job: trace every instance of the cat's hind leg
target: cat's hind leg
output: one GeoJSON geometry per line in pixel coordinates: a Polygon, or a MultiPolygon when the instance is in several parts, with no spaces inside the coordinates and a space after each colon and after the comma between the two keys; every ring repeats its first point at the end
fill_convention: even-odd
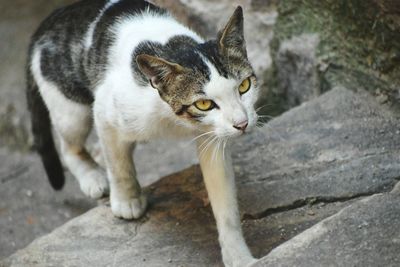
{"type": "MultiPolygon", "coordinates": [[[[42,73],[42,50],[46,48],[36,48],[32,56],[30,69],[37,85],[41,96],[49,112],[50,118],[54,129],[60,138],[61,148],[64,160],[68,168],[71,172],[78,180],[82,191],[87,195],[93,198],[98,198],[108,191],[108,185],[106,177],[103,171],[93,159],[85,148],[85,143],[93,123],[91,105],[76,102],[66,97],[57,83],[57,75],[61,76],[65,73],[48,73],[46,74],[54,77],[49,78],[42,73]]],[[[78,94],[80,90],[70,90],[78,94]]]]}
{"type": "Polygon", "coordinates": [[[91,105],[82,104],[72,101],[64,96],[60,91],[55,84],[49,82],[47,83],[42,83],[40,88],[41,94],[48,108],[54,129],[60,138],[61,150],[65,163],[70,171],[77,179],[84,194],[92,198],[99,198],[108,192],[108,185],[105,173],[93,159],[85,147],[85,143],[93,124],[91,105]]]}
{"type": "Polygon", "coordinates": [[[70,128],[62,127],[57,127],[61,142],[61,148],[64,159],[69,169],[79,182],[82,192],[89,197],[97,199],[109,192],[105,171],[96,163],[85,147],[86,140],[92,125],[92,120],[89,106],[87,112],[83,112],[85,108],[82,108],[82,112],[79,117],[70,120],[70,128]],[[74,129],[71,128],[74,126],[79,126],[74,129]]]}

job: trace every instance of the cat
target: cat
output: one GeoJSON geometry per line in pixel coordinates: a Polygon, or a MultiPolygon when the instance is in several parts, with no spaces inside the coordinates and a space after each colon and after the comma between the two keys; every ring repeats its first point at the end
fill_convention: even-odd
{"type": "Polygon", "coordinates": [[[254,108],[258,93],[256,77],[247,56],[243,30],[243,12],[241,6],[237,7],[225,27],[219,31],[215,39],[206,41],[196,33],[178,22],[167,11],[142,0],[84,0],[55,11],[42,23],[32,37],[27,64],[27,97],[31,118],[35,146],[41,158],[49,180],[54,189],[60,190],[64,183],[63,168],[55,147],[51,127],[59,137],[61,150],[66,166],[77,179],[84,194],[97,199],[109,192],[112,214],[123,219],[136,219],[143,215],[147,206],[147,201],[136,178],[135,168],[132,157],[135,142],[163,137],[192,137],[196,139],[200,164],[212,209],[216,220],[224,266],[247,266],[255,261],[246,244],[241,230],[234,178],[230,157],[224,148],[229,138],[241,135],[253,128],[258,118],[254,108]],[[106,172],[99,166],[85,148],[85,142],[94,123],[106,164],[106,172]]]}

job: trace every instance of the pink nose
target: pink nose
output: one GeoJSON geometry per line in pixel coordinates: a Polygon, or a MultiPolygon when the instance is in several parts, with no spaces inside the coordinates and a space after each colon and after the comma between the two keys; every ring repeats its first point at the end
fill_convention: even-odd
{"type": "Polygon", "coordinates": [[[244,121],[243,121],[237,124],[233,125],[234,128],[243,132],[244,132],[248,125],[248,121],[246,120],[244,121]]]}

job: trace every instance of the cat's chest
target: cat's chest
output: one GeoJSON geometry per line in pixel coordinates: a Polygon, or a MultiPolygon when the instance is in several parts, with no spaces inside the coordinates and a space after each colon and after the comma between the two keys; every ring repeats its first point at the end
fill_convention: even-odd
{"type": "Polygon", "coordinates": [[[174,139],[178,138],[185,138],[190,137],[194,135],[194,131],[189,128],[182,125],[176,124],[174,120],[172,120],[165,118],[157,118],[153,116],[149,117],[143,114],[136,116],[128,116],[126,113],[127,117],[124,116],[123,121],[119,121],[119,128],[125,137],[127,139],[133,141],[146,141],[156,139],[170,138],[174,139]]]}
{"type": "Polygon", "coordinates": [[[192,136],[194,132],[189,122],[186,124],[177,121],[176,116],[168,105],[160,99],[159,95],[155,92],[148,92],[144,94],[127,96],[125,93],[125,97],[113,105],[113,114],[114,120],[118,125],[118,127],[125,137],[133,141],[145,141],[153,139],[166,138],[183,138],[192,136]]]}

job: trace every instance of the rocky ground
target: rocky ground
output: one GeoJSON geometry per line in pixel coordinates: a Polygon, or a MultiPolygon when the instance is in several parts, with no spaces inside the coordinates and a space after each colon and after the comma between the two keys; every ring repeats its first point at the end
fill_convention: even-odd
{"type": "MultiPolygon", "coordinates": [[[[315,35],[305,35],[288,40],[280,47],[276,60],[277,76],[287,90],[289,106],[312,99],[274,119],[260,129],[235,141],[232,145],[232,149],[245,237],[254,255],[260,259],[256,266],[400,266],[400,234],[400,120],[398,112],[361,89],[338,87],[316,98],[323,91],[313,88],[319,86],[316,59],[314,50],[319,40],[315,35]]],[[[139,146],[135,152],[139,176],[150,197],[149,211],[143,219],[129,222],[113,218],[106,198],[97,203],[89,200],[82,195],[75,180],[69,176],[64,191],[55,193],[48,184],[38,157],[30,151],[30,136],[24,97],[23,67],[28,37],[39,22],[51,9],[71,0],[41,1],[17,0],[11,6],[8,1],[0,0],[0,35],[6,42],[1,41],[0,58],[3,63],[0,67],[0,266],[222,266],[214,221],[195,156],[193,145],[188,141],[157,141],[139,146]]],[[[212,36],[238,3],[244,6],[246,17],[246,30],[251,59],[261,80],[272,63],[269,46],[277,13],[273,8],[274,1],[220,1],[217,5],[210,1],[199,2],[186,0],[156,0],[207,36],[212,36]]]]}
{"type": "MultiPolygon", "coordinates": [[[[236,141],[232,148],[245,236],[253,254],[262,259],[254,266],[398,266],[400,259],[398,252],[400,248],[400,197],[399,184],[400,134],[398,127],[400,120],[364,92],[355,93],[343,88],[337,88],[280,116],[261,129],[236,141]]],[[[4,260],[1,264],[7,266],[221,266],[215,226],[198,166],[194,166],[165,178],[147,187],[151,204],[147,215],[142,220],[127,222],[113,217],[106,202],[60,227],[4,260]]]]}

